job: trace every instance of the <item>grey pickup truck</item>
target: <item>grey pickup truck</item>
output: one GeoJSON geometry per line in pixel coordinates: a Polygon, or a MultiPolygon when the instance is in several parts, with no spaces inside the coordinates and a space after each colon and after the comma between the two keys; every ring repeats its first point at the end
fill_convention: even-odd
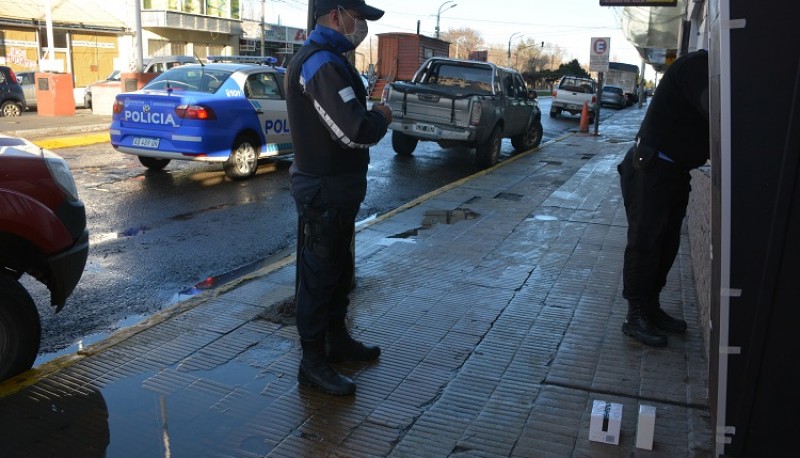
{"type": "Polygon", "coordinates": [[[514,148],[519,151],[535,148],[542,139],[541,113],[536,98],[535,92],[529,91],[521,75],[516,71],[485,62],[434,57],[422,64],[411,81],[390,83],[384,90],[382,101],[391,108],[394,120],[391,124],[393,148],[398,155],[411,155],[419,141],[435,141],[443,148],[461,145],[476,148],[476,163],[479,168],[486,168],[497,163],[501,147],[501,138],[510,138],[514,148]]]}

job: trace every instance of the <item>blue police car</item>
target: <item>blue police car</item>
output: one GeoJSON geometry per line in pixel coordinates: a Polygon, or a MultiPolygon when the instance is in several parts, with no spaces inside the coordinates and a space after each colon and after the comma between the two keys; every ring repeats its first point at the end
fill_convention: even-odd
{"type": "Polygon", "coordinates": [[[111,145],[122,153],[137,155],[141,164],[150,169],[161,170],[173,159],[213,162],[222,162],[225,174],[232,179],[245,179],[253,176],[257,171],[258,159],[292,153],[283,82],[285,70],[274,66],[275,58],[255,58],[263,62],[255,65],[253,57],[209,56],[209,63],[182,65],[166,71],[137,91],[116,95],[110,129],[111,145]]]}

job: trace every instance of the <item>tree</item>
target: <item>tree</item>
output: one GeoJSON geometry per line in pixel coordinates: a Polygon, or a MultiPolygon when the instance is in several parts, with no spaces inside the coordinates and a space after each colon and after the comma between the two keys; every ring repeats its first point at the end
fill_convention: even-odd
{"type": "Polygon", "coordinates": [[[566,64],[561,64],[556,72],[560,75],[559,77],[566,75],[573,75],[587,78],[591,78],[589,74],[580,64],[577,59],[573,59],[573,60],[566,64]]]}
{"type": "Polygon", "coordinates": [[[450,29],[446,32],[440,34],[440,39],[451,43],[450,55],[456,58],[468,58],[470,52],[485,48],[485,43],[480,32],[474,29],[466,28],[450,29]]]}

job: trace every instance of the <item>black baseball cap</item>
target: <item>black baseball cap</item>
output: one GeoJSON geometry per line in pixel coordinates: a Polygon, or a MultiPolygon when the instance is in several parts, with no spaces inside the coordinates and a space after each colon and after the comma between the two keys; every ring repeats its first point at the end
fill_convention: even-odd
{"type": "Polygon", "coordinates": [[[367,20],[374,21],[379,19],[384,15],[384,11],[373,7],[366,4],[364,0],[316,0],[316,17],[327,14],[338,7],[341,7],[346,10],[352,10],[357,11],[367,20]]]}

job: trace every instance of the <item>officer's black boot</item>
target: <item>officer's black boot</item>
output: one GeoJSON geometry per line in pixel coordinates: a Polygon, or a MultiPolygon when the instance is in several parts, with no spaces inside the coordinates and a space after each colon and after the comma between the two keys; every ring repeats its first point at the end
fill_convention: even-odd
{"type": "Polygon", "coordinates": [[[315,388],[326,393],[334,395],[348,395],[354,393],[356,389],[355,383],[349,378],[340,374],[331,367],[327,360],[325,352],[325,336],[314,340],[301,339],[303,354],[299,367],[298,380],[301,385],[315,388]]]}
{"type": "Polygon", "coordinates": [[[345,324],[344,320],[335,320],[330,323],[327,334],[328,342],[328,360],[331,362],[339,362],[344,360],[357,361],[372,361],[379,358],[381,351],[379,347],[366,345],[353,339],[350,335],[345,324]]]}
{"type": "Polygon", "coordinates": [[[655,302],[650,309],[650,318],[652,323],[659,329],[666,332],[675,333],[684,333],[687,329],[687,322],[681,319],[677,319],[670,316],[660,308],[660,304],[655,302]]]}
{"type": "Polygon", "coordinates": [[[659,332],[655,326],[650,320],[648,310],[644,302],[636,301],[628,301],[628,313],[622,328],[623,333],[634,338],[644,344],[655,347],[663,347],[667,345],[668,341],[667,337],[659,332]]]}

